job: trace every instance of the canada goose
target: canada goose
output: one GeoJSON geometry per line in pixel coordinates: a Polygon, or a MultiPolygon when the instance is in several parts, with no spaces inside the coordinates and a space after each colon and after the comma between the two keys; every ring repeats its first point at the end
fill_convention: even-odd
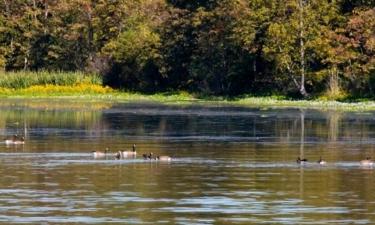
{"type": "Polygon", "coordinates": [[[133,144],[132,149],[132,151],[125,151],[127,150],[123,151],[119,151],[120,155],[121,158],[134,157],[135,157],[137,153],[136,150],[136,146],[137,145],[133,144]]]}
{"type": "Polygon", "coordinates": [[[16,134],[14,135],[9,139],[6,139],[5,142],[5,144],[23,144],[25,143],[25,139],[22,135],[22,137],[20,137],[16,134]]]}
{"type": "Polygon", "coordinates": [[[103,158],[107,156],[108,154],[109,149],[107,148],[103,151],[105,152],[99,151],[92,151],[94,158],[103,158]]]}
{"type": "Polygon", "coordinates": [[[144,154],[142,155],[145,160],[152,160],[153,158],[152,159],[153,153],[151,152],[148,154],[144,154]]]}
{"type": "Polygon", "coordinates": [[[299,156],[296,161],[298,164],[302,164],[308,161],[308,160],[304,158],[302,160],[299,156]]]}
{"type": "Polygon", "coordinates": [[[173,159],[169,156],[156,156],[156,158],[154,159],[161,161],[170,161],[173,159]]]}
{"type": "Polygon", "coordinates": [[[321,165],[325,165],[327,162],[321,159],[323,158],[320,156],[320,159],[316,162],[321,165]]]}
{"type": "Polygon", "coordinates": [[[121,159],[121,151],[118,151],[115,155],[115,159],[119,159],[117,160],[121,159]]]}
{"type": "Polygon", "coordinates": [[[366,159],[365,160],[361,160],[360,163],[362,166],[373,166],[374,163],[372,159],[371,161],[371,157],[366,157],[366,159]]]}

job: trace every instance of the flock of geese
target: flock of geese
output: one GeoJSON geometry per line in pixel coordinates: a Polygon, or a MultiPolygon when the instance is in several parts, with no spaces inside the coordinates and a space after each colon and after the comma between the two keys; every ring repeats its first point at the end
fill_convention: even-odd
{"type": "MultiPolygon", "coordinates": [[[[95,159],[112,157],[115,159],[117,159],[136,158],[137,155],[136,146],[134,143],[131,150],[127,150],[121,151],[121,150],[116,153],[110,153],[108,148],[105,149],[105,151],[92,151],[93,155],[95,159]]],[[[16,134],[12,136],[12,137],[5,140],[5,144],[10,145],[16,145],[25,144],[25,139],[23,136],[19,136],[16,134]]],[[[155,156],[151,151],[150,153],[142,155],[145,160],[167,161],[171,161],[172,157],[164,155],[163,156],[159,156],[159,155],[155,156]]]]}
{"type": "MultiPolygon", "coordinates": [[[[108,148],[106,148],[104,152],[102,151],[92,151],[94,158],[98,159],[99,158],[103,158],[114,157],[114,159],[117,159],[136,158],[137,155],[136,146],[134,143],[131,150],[127,150],[121,151],[121,150],[116,153],[110,153],[108,148]]],[[[171,161],[172,157],[164,155],[162,156],[155,156],[151,151],[150,153],[142,154],[143,159],[147,160],[164,161],[171,161]]],[[[13,145],[23,144],[25,143],[25,139],[23,136],[19,136],[16,134],[10,138],[5,140],[5,144],[10,145],[15,144],[13,145]]],[[[363,166],[373,166],[374,162],[370,157],[366,157],[366,159],[360,161],[360,165],[363,166]]],[[[305,164],[308,160],[305,158],[298,157],[296,161],[299,164],[305,164]]],[[[323,165],[327,164],[327,162],[322,159],[322,157],[320,157],[320,158],[317,162],[318,164],[323,165]]]]}
{"type": "MultiPolygon", "coordinates": [[[[134,145],[133,143],[132,150],[121,150],[116,153],[110,153],[108,148],[106,148],[104,152],[102,151],[94,151],[92,152],[95,159],[112,157],[115,159],[121,159],[132,158],[136,158],[137,154],[136,147],[135,143],[134,145]]],[[[147,160],[164,161],[171,161],[172,159],[172,157],[164,155],[165,156],[153,156],[155,155],[151,152],[147,154],[142,154],[143,159],[147,160]]]]}
{"type": "MultiPolygon", "coordinates": [[[[360,161],[360,165],[363,166],[372,166],[374,165],[374,161],[370,159],[372,158],[370,157],[366,157],[366,159],[360,161]]],[[[306,158],[302,158],[298,157],[296,161],[299,164],[305,164],[308,160],[306,158]]],[[[322,157],[320,157],[320,158],[317,162],[318,164],[323,165],[327,164],[327,162],[322,159],[322,157]]]]}

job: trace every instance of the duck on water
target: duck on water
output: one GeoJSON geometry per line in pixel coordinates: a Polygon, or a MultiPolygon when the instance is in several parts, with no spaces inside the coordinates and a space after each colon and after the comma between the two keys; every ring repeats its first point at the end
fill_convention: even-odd
{"type": "Polygon", "coordinates": [[[14,135],[10,138],[5,140],[5,144],[9,145],[13,144],[17,145],[18,144],[23,144],[25,143],[25,139],[22,135],[21,137],[16,134],[14,135]]]}
{"type": "Polygon", "coordinates": [[[321,165],[325,165],[327,162],[323,160],[321,156],[320,155],[320,159],[316,162],[321,165]]]}
{"type": "Polygon", "coordinates": [[[143,154],[143,158],[146,160],[150,160],[163,161],[171,161],[172,159],[172,157],[164,155],[165,156],[156,156],[154,157],[152,152],[148,154],[143,154]]]}
{"type": "Polygon", "coordinates": [[[374,165],[374,161],[370,159],[372,158],[370,157],[366,157],[366,159],[360,161],[360,165],[363,166],[373,166],[374,165]]]}
{"type": "Polygon", "coordinates": [[[299,156],[296,161],[298,164],[303,164],[307,162],[308,160],[304,158],[301,159],[299,156]]]}
{"type": "MultiPolygon", "coordinates": [[[[308,160],[306,158],[302,158],[302,160],[299,156],[296,161],[298,164],[305,164],[308,160]]],[[[321,156],[317,162],[317,163],[321,165],[325,165],[327,162],[322,159],[322,157],[321,156]]]]}

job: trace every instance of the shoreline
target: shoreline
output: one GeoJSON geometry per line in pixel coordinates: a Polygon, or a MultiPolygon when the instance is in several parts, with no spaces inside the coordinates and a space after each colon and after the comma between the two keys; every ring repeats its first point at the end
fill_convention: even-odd
{"type": "Polygon", "coordinates": [[[66,93],[62,92],[58,93],[40,93],[14,94],[0,95],[0,99],[14,100],[18,99],[31,100],[38,100],[42,101],[44,99],[49,100],[53,99],[60,100],[87,102],[127,103],[150,103],[172,105],[188,105],[195,104],[211,106],[217,105],[222,106],[252,107],[255,108],[289,108],[312,109],[328,111],[328,110],[341,111],[375,111],[375,101],[354,102],[350,103],[328,100],[286,100],[279,97],[240,97],[231,99],[227,99],[222,97],[195,97],[195,95],[184,92],[175,93],[142,94],[133,92],[111,91],[105,93],[92,93],[72,92],[66,93]]]}

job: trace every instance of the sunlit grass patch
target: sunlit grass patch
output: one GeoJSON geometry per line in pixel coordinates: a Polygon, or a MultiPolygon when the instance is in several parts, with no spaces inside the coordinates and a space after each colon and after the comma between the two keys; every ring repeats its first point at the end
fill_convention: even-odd
{"type": "Polygon", "coordinates": [[[187,92],[164,92],[151,94],[147,94],[136,92],[118,91],[114,90],[114,91],[107,95],[100,96],[103,98],[109,98],[113,100],[120,101],[130,102],[133,101],[140,101],[157,102],[173,104],[177,104],[187,102],[195,102],[199,100],[199,99],[194,96],[194,95],[187,92]]]}
{"type": "Polygon", "coordinates": [[[5,88],[21,89],[39,85],[47,85],[68,86],[72,86],[78,84],[91,84],[102,85],[102,80],[100,76],[95,74],[88,74],[80,72],[59,72],[39,71],[35,72],[25,71],[20,71],[18,72],[0,72],[0,87],[5,88]]]}
{"type": "Polygon", "coordinates": [[[325,110],[333,110],[356,111],[362,111],[375,110],[375,102],[371,101],[350,103],[345,102],[341,102],[333,100],[324,100],[320,99],[310,100],[294,100],[280,99],[272,97],[246,97],[233,101],[233,103],[246,106],[251,106],[258,107],[256,106],[278,107],[301,108],[311,108],[325,110]]]}
{"type": "Polygon", "coordinates": [[[65,86],[46,84],[48,85],[35,85],[25,88],[20,89],[8,88],[0,88],[0,95],[7,96],[15,95],[18,96],[56,96],[69,95],[92,94],[107,94],[115,92],[112,88],[94,84],[76,84],[72,86],[65,86]]]}

